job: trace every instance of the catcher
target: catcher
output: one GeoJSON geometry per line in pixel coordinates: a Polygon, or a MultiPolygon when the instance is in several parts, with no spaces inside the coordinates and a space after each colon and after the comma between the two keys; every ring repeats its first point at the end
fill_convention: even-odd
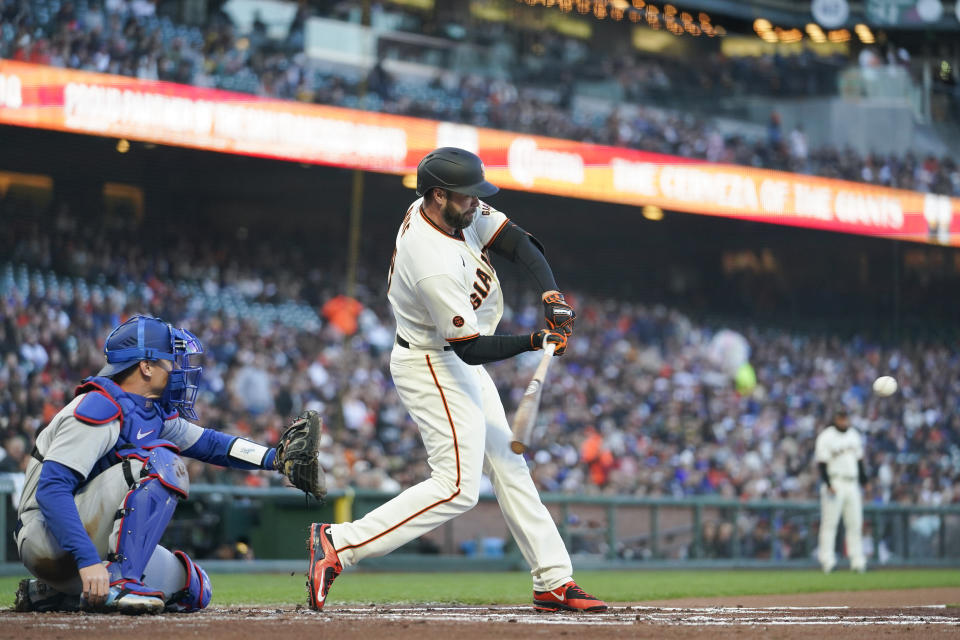
{"type": "Polygon", "coordinates": [[[35,578],[20,581],[14,605],[18,611],[111,610],[127,613],[192,612],[208,606],[213,592],[206,572],[182,551],[171,551],[158,544],[180,499],[188,497],[189,480],[181,455],[231,468],[279,470],[296,486],[322,500],[325,494],[324,481],[317,457],[321,421],[316,412],[305,412],[285,431],[276,449],[187,422],[198,418],[193,409],[202,368],[190,361],[204,352],[199,340],[188,331],[174,327],[157,318],[134,316],[111,331],[104,345],[106,363],[96,376],[82,380],[73,398],[38,435],[27,470],[15,533],[20,559],[35,578]]]}

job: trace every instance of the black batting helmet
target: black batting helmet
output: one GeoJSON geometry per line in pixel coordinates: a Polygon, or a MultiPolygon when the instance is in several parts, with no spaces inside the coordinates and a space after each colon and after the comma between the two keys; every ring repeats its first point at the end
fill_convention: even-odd
{"type": "Polygon", "coordinates": [[[467,195],[479,197],[487,197],[499,192],[498,187],[486,181],[483,163],[477,155],[466,150],[454,147],[442,147],[430,152],[420,161],[417,171],[417,195],[422,196],[430,189],[436,187],[467,195]]]}

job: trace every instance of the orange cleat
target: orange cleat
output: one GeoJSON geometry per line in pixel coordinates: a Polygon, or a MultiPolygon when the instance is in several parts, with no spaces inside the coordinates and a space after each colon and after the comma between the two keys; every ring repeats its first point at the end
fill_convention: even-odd
{"type": "Polygon", "coordinates": [[[333,582],[341,572],[343,568],[333,544],[332,537],[329,524],[313,523],[311,527],[310,544],[310,554],[307,586],[309,591],[308,602],[311,609],[321,611],[333,582]]]}
{"type": "Polygon", "coordinates": [[[609,608],[606,603],[583,591],[574,581],[570,582],[548,591],[534,591],[534,597],[533,602],[535,610],[542,612],[555,612],[560,610],[588,612],[592,613],[605,611],[609,608]]]}

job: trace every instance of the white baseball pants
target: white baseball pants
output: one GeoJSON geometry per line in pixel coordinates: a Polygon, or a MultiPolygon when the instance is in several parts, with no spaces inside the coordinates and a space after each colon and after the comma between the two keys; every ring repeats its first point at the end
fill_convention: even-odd
{"type": "Polygon", "coordinates": [[[825,485],[821,487],[821,519],[819,537],[818,559],[824,571],[830,572],[836,565],[835,546],[838,525],[842,515],[845,529],[846,552],[850,560],[852,570],[863,571],[866,567],[862,541],[862,526],[863,522],[861,489],[856,479],[831,478],[832,494],[825,485]]]}
{"type": "Polygon", "coordinates": [[[384,555],[470,509],[477,503],[482,472],[489,476],[508,527],[531,570],[535,590],[551,590],[572,579],[571,561],[551,515],[541,501],[523,456],[513,453],[509,447],[512,436],[496,386],[483,366],[468,366],[452,351],[400,347],[395,344],[391,359],[391,373],[401,400],[419,427],[427,452],[432,475],[356,521],[332,525],[331,530],[338,555],[344,566],[352,566],[364,558],[384,555]]]}

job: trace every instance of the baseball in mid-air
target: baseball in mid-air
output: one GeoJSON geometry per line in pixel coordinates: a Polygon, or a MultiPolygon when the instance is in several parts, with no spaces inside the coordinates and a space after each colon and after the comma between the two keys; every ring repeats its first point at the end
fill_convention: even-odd
{"type": "Polygon", "coordinates": [[[895,393],[898,388],[898,384],[895,378],[891,376],[881,376],[876,379],[873,384],[873,390],[876,395],[882,397],[887,397],[895,393]]]}

